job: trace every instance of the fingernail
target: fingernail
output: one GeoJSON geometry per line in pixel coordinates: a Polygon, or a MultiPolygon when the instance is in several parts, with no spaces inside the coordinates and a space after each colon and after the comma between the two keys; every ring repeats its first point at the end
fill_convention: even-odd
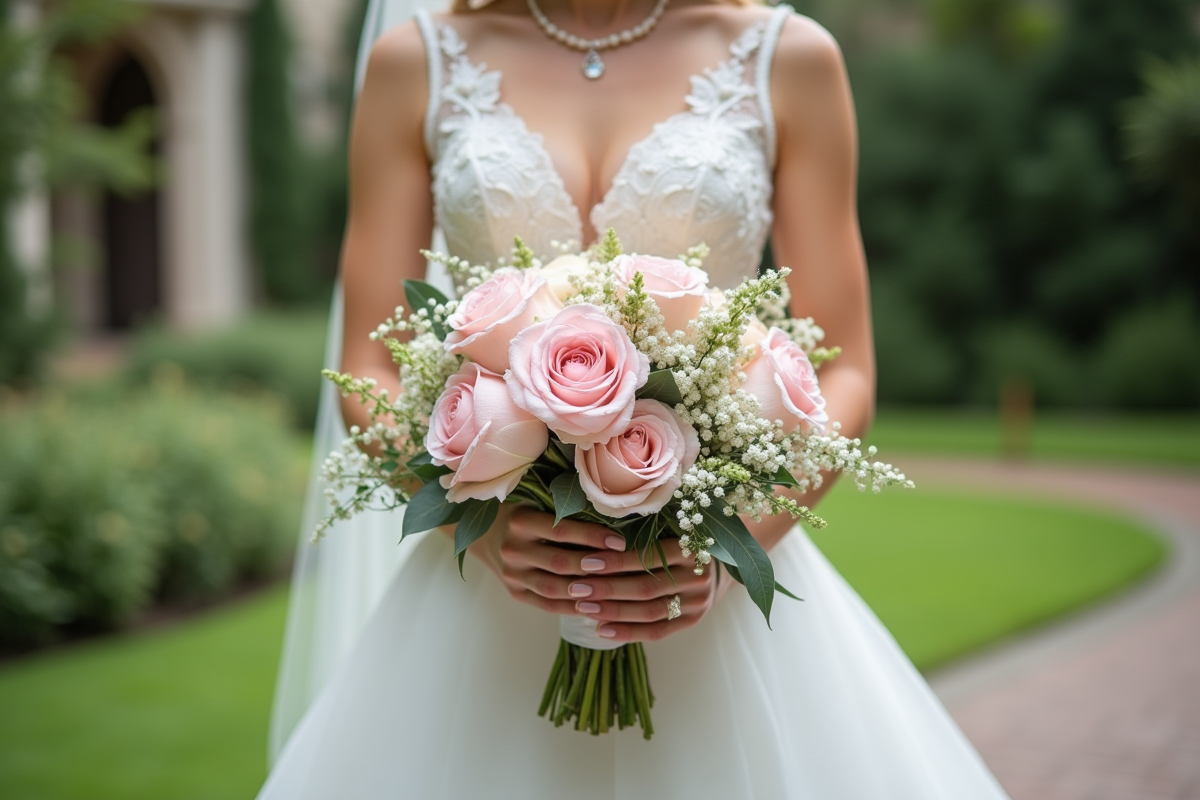
{"type": "Polygon", "coordinates": [[[592,587],[585,583],[574,583],[568,586],[568,592],[571,597],[586,597],[591,595],[593,591],[592,587]]]}
{"type": "Polygon", "coordinates": [[[581,560],[581,566],[583,570],[593,572],[602,570],[606,567],[606,563],[603,559],[594,557],[586,557],[581,560]]]}
{"type": "Polygon", "coordinates": [[[605,540],[605,545],[610,549],[620,551],[624,551],[625,547],[625,541],[623,537],[616,535],[608,535],[605,540]]]}
{"type": "Polygon", "coordinates": [[[596,631],[599,636],[603,638],[614,638],[616,634],[615,629],[610,626],[604,625],[598,627],[596,631]]]}
{"type": "Polygon", "coordinates": [[[600,612],[601,608],[600,604],[593,602],[581,601],[576,604],[576,607],[579,612],[585,614],[596,614],[600,612]]]}

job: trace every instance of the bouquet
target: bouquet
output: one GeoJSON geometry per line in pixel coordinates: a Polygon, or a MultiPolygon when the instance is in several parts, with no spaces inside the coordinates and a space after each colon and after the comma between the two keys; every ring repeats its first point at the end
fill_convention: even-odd
{"type": "MultiPolygon", "coordinates": [[[[493,268],[426,251],[424,256],[445,265],[459,290],[456,302],[422,281],[405,281],[407,305],[373,331],[398,365],[402,392],[393,398],[373,380],[325,371],[343,392],[370,406],[368,428],[351,427],[345,445],[326,460],[323,477],[335,511],[318,525],[317,538],[334,522],[369,508],[404,508],[402,536],[454,524],[454,551],[461,574],[466,549],[490,529],[503,502],[521,502],[563,518],[599,523],[619,532],[647,569],[667,563],[665,547],[679,547],[701,575],[715,557],[769,620],[775,592],[793,596],[775,581],[770,560],[740,518],[784,513],[817,529],[825,522],[778,487],[803,490],[821,485],[823,471],[849,472],[860,489],[913,484],[829,422],[815,371],[839,352],[819,345],[825,334],[812,320],[787,318],[786,269],[771,271],[725,292],[710,289],[702,266],[708,250],[699,245],[676,259],[624,254],[613,230],[588,252],[562,255],[544,266],[518,238],[511,258],[493,268]]],[[[562,617],[562,637],[538,714],[595,734],[639,724],[646,739],[654,733],[650,711],[654,701],[644,648],[639,642],[617,646],[595,636],[595,623],[585,617],[562,617]]]]}

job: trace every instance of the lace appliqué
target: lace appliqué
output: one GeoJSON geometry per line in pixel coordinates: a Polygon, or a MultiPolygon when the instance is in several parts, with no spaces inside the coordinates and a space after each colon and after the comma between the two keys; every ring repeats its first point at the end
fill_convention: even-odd
{"type": "MultiPolygon", "coordinates": [[[[771,222],[771,165],[756,73],[768,23],[762,21],[745,30],[731,45],[729,59],[691,79],[686,109],[657,124],[648,136],[631,147],[607,194],[589,213],[594,231],[615,228],[628,252],[673,256],[701,241],[712,250],[705,266],[716,286],[731,287],[755,272],[771,222]]],[[[450,252],[476,263],[489,263],[510,253],[513,235],[519,235],[544,259],[556,254],[552,243],[582,240],[582,219],[541,139],[501,98],[501,75],[467,59],[465,43],[449,24],[436,24],[436,41],[445,80],[439,82],[433,148],[433,185],[435,220],[445,235],[450,252]]]]}
{"type": "Polygon", "coordinates": [[[500,73],[470,62],[465,53],[465,43],[449,25],[438,25],[438,45],[443,57],[446,80],[440,95],[433,172],[434,215],[436,224],[443,230],[449,251],[474,263],[492,263],[511,252],[514,236],[521,236],[533,250],[543,257],[554,252],[553,242],[580,241],[580,218],[544,146],[541,136],[530,132],[522,119],[500,100],[500,73]]]}
{"type": "Polygon", "coordinates": [[[685,99],[689,109],[657,125],[648,137],[634,145],[614,180],[612,190],[591,213],[596,231],[612,227],[620,234],[627,250],[660,255],[676,255],[700,241],[712,250],[704,266],[715,286],[728,287],[755,273],[773,217],[771,171],[765,146],[764,125],[754,78],[767,22],[760,22],[745,30],[731,45],[729,59],[691,79],[691,91],[685,99]]]}

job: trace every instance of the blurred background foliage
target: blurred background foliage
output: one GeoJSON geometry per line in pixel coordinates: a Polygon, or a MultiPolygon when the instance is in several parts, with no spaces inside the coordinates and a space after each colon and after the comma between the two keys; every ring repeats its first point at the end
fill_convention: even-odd
{"type": "Polygon", "coordinates": [[[304,461],[286,424],[284,410],[277,399],[200,391],[186,386],[179,371],[164,367],[146,387],[127,392],[110,386],[69,393],[50,392],[26,398],[10,395],[0,399],[0,652],[46,643],[61,637],[115,629],[135,619],[153,604],[184,607],[219,598],[246,582],[279,575],[293,545],[304,485],[304,461]]]}
{"type": "MultiPolygon", "coordinates": [[[[72,0],[52,6],[40,20],[21,27],[12,21],[13,0],[0,0],[0,210],[9,210],[30,186],[107,186],[122,192],[136,192],[154,183],[156,170],[147,150],[154,133],[155,119],[145,114],[137,115],[113,131],[79,118],[83,100],[67,64],[57,55],[62,49],[108,36],[139,15],[137,4],[104,0],[72,0]]],[[[59,320],[54,313],[38,313],[28,306],[25,274],[16,262],[9,225],[0,223],[0,385],[37,378],[47,351],[59,341],[59,320]]]]}
{"type": "MultiPolygon", "coordinates": [[[[889,5],[926,18],[925,35],[901,44],[844,36],[861,129],[860,213],[873,282],[881,404],[992,404],[1005,383],[1028,384],[1038,405],[1080,408],[1195,408],[1200,402],[1200,194],[1200,110],[1198,5],[1190,0],[1062,0],[936,0],[889,5]]],[[[821,20],[829,4],[813,0],[806,10],[821,20]]]]}

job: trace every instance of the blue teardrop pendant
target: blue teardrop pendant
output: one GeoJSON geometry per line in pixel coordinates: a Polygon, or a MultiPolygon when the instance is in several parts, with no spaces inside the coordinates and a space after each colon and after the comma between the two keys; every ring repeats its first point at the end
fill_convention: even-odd
{"type": "Polygon", "coordinates": [[[590,49],[585,56],[582,65],[582,69],[584,76],[590,80],[597,80],[605,73],[605,66],[598,52],[594,49],[590,49]]]}

